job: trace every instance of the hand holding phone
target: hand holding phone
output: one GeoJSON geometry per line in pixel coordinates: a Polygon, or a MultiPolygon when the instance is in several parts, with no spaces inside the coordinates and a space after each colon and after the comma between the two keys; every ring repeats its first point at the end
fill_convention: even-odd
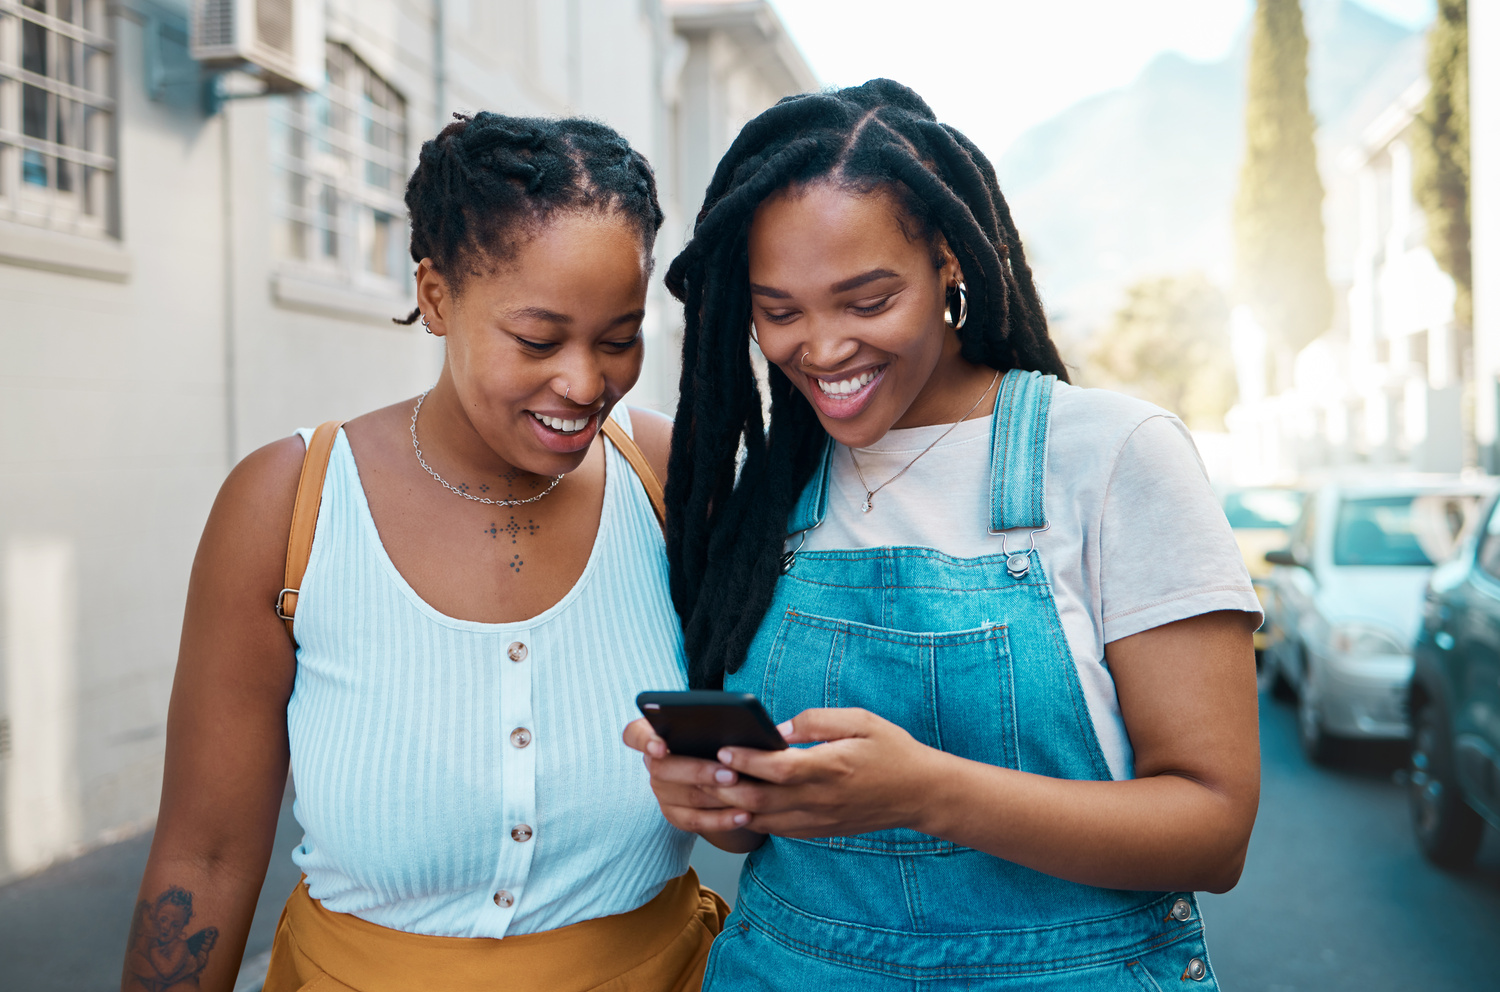
{"type": "Polygon", "coordinates": [[[753,694],[696,690],[692,691],[642,692],[636,698],[637,705],[657,735],[663,739],[672,754],[714,761],[721,748],[730,746],[767,750],[784,750],[787,745],[767,712],[753,694]]]}

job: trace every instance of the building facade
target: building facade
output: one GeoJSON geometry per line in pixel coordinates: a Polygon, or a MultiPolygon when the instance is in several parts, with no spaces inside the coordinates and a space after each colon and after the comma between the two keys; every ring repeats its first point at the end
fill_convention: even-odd
{"type": "Polygon", "coordinates": [[[1265,338],[1244,307],[1236,312],[1233,330],[1241,381],[1241,404],[1227,417],[1236,454],[1235,473],[1241,482],[1291,481],[1318,470],[1360,467],[1382,470],[1453,473],[1466,464],[1464,406],[1474,368],[1466,334],[1454,324],[1455,287],[1428,249],[1426,219],[1413,194],[1412,165],[1415,119],[1428,94],[1429,82],[1415,69],[1394,101],[1377,105],[1345,143],[1323,149],[1330,196],[1325,214],[1330,230],[1349,234],[1329,241],[1343,255],[1329,258],[1336,291],[1342,298],[1332,328],[1298,353],[1291,390],[1265,395],[1265,338]]]}
{"type": "MultiPolygon", "coordinates": [[[[402,191],[420,145],[456,111],[589,115],[613,124],[655,163],[668,222],[658,243],[658,272],[684,241],[712,166],[744,121],[783,95],[812,88],[816,81],[766,2],[668,3],[651,0],[321,0],[323,82],[314,93],[257,96],[242,74],[216,76],[190,58],[187,0],[20,0],[0,5],[0,417],[0,805],[0,881],[151,825],[158,801],[166,715],[185,589],[197,537],[225,471],[248,452],[302,426],[383,406],[430,386],[442,364],[441,342],[391,320],[414,306],[402,191]]],[[[647,307],[647,370],[629,401],[670,411],[675,401],[680,312],[657,282],[647,307]]]]}
{"type": "Polygon", "coordinates": [[[1500,472],[1500,12],[1494,3],[1469,3],[1470,195],[1473,265],[1476,438],[1482,464],[1490,473],[1500,472]]]}

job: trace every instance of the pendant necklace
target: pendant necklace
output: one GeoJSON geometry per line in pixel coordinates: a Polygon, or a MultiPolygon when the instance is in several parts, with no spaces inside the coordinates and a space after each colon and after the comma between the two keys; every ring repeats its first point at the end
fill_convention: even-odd
{"type": "Polygon", "coordinates": [[[493,499],[476,496],[460,489],[451,484],[426,463],[419,446],[416,430],[416,424],[419,410],[430,389],[420,395],[414,407],[410,425],[412,443],[417,459],[424,470],[448,490],[466,499],[488,505],[509,507],[522,505],[534,502],[548,495],[564,479],[563,475],[556,476],[544,490],[536,495],[525,499],[493,499]]]}
{"type": "Polygon", "coordinates": [[[971,416],[999,379],[1001,373],[997,370],[991,382],[973,405],[970,410],[919,453],[899,471],[893,476],[871,490],[859,467],[852,447],[848,449],[858,478],[866,493],[861,509],[862,514],[870,512],[874,495],[903,475],[923,456],[931,450],[961,424],[971,416]]]}

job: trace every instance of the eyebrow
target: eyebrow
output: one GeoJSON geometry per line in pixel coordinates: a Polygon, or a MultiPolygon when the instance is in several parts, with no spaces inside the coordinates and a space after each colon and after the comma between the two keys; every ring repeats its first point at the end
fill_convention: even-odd
{"type": "Polygon", "coordinates": [[[569,325],[573,323],[573,317],[539,306],[525,306],[508,311],[505,316],[511,319],[534,319],[562,325],[569,325]]]}
{"type": "MultiPolygon", "coordinates": [[[[541,306],[526,306],[509,311],[504,315],[510,319],[533,319],[566,326],[575,322],[571,316],[541,306]]],[[[644,309],[637,309],[622,314],[609,323],[611,328],[626,323],[643,320],[645,315],[644,309]]]]}
{"type": "Polygon", "coordinates": [[[829,289],[834,293],[839,293],[854,289],[876,280],[887,278],[896,277],[897,273],[885,268],[877,268],[834,284],[829,289]]]}
{"type": "MultiPolygon", "coordinates": [[[[877,268],[830,285],[830,291],[834,293],[842,293],[862,286],[873,281],[899,276],[896,272],[883,268],[877,268]]],[[[780,299],[790,299],[792,294],[776,288],[753,283],[749,286],[753,294],[780,299]]]]}

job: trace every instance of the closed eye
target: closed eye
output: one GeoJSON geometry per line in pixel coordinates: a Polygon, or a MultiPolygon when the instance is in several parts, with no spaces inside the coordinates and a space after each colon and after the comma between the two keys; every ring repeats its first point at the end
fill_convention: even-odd
{"type": "Polygon", "coordinates": [[[522,345],[524,349],[538,353],[544,353],[555,347],[555,343],[551,342],[541,342],[525,339],[518,336],[514,336],[516,341],[522,345]]]}
{"type": "Polygon", "coordinates": [[[851,305],[850,310],[857,315],[868,316],[878,313],[885,309],[891,301],[892,296],[887,296],[867,306],[855,305],[851,305]]]}
{"type": "Polygon", "coordinates": [[[638,344],[642,338],[642,333],[638,330],[636,334],[627,340],[621,341],[610,341],[604,342],[606,346],[614,349],[619,352],[624,352],[629,350],[638,344]]]}
{"type": "Polygon", "coordinates": [[[784,324],[789,322],[798,315],[798,311],[774,312],[762,310],[762,316],[766,319],[774,324],[784,324]]]}

